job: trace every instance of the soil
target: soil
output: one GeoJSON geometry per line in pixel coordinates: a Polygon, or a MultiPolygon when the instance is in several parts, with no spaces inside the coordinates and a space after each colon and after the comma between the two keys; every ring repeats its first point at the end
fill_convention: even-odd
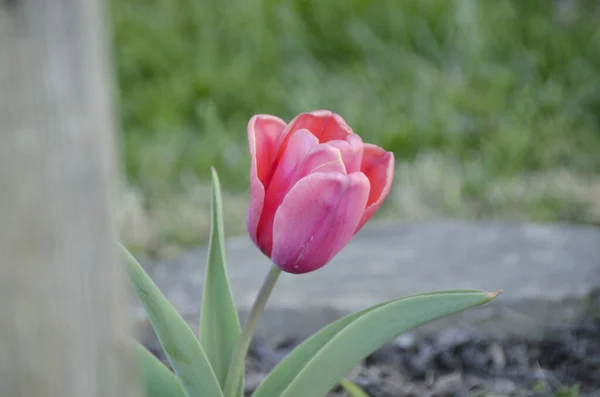
{"type": "MultiPolygon", "coordinates": [[[[579,385],[579,397],[600,397],[600,322],[589,321],[575,328],[554,330],[539,340],[530,340],[518,337],[499,338],[459,329],[449,329],[433,337],[418,338],[407,333],[366,358],[346,377],[359,385],[372,397],[471,397],[475,396],[496,397],[558,397],[562,389],[579,385]]],[[[250,395],[269,371],[296,345],[298,341],[283,339],[279,341],[253,341],[247,361],[246,395],[250,395]]],[[[337,387],[329,393],[329,397],[346,395],[337,387]]],[[[165,362],[161,350],[151,347],[152,351],[165,362]]]]}

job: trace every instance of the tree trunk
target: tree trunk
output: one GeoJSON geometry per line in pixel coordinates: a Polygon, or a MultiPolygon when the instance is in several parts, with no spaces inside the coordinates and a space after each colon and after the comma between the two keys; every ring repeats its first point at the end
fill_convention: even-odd
{"type": "Polygon", "coordinates": [[[129,348],[129,303],[116,247],[116,232],[113,206],[116,175],[111,83],[103,4],[98,0],[0,0],[0,395],[10,397],[137,397],[137,378],[129,348]]]}

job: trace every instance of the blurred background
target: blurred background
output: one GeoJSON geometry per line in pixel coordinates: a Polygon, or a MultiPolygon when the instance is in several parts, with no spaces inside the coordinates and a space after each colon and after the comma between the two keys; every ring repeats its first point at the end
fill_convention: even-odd
{"type": "Polygon", "coordinates": [[[465,218],[571,222],[600,225],[600,4],[595,0],[452,0],[395,1],[391,0],[227,0],[219,1],[177,0],[113,0],[111,12],[118,79],[124,167],[127,176],[120,205],[120,227],[126,244],[149,253],[160,253],[204,242],[209,232],[209,166],[216,166],[224,189],[227,234],[244,233],[248,195],[247,121],[256,113],[271,113],[288,121],[301,112],[327,108],[341,114],[365,141],[378,144],[396,154],[397,168],[394,190],[377,216],[401,219],[465,218]]]}

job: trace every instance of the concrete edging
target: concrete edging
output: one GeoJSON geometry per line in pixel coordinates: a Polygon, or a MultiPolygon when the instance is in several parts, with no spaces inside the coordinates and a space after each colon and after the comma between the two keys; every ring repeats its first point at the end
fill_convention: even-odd
{"type": "MultiPolygon", "coordinates": [[[[415,223],[373,222],[366,226],[332,262],[322,269],[306,275],[282,275],[257,329],[257,335],[265,338],[282,337],[305,338],[327,324],[345,315],[383,301],[406,295],[443,289],[472,288],[492,291],[503,289],[503,294],[493,303],[436,322],[421,328],[417,332],[435,332],[445,327],[458,325],[496,334],[519,334],[532,337],[540,336],[550,328],[575,324],[586,316],[599,314],[600,260],[600,228],[555,224],[548,225],[507,223],[442,221],[415,223]]],[[[142,261],[145,268],[168,298],[195,329],[198,320],[207,248],[203,247],[188,252],[176,260],[162,262],[142,261]]],[[[261,254],[245,236],[227,240],[228,271],[234,295],[242,318],[246,316],[269,265],[268,259],[261,254]]],[[[142,341],[154,341],[154,336],[141,307],[136,300],[137,325],[142,341]]]]}

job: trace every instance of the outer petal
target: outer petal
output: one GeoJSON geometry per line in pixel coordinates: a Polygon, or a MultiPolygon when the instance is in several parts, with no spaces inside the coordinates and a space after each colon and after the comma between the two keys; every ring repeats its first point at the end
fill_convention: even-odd
{"type": "Polygon", "coordinates": [[[316,270],[331,260],[351,239],[361,218],[369,196],[369,182],[364,174],[359,172],[346,175],[339,173],[315,173],[299,181],[290,191],[278,209],[275,217],[273,229],[274,233],[271,260],[285,272],[300,274],[316,270]]]}
{"type": "Polygon", "coordinates": [[[362,163],[363,151],[364,145],[359,135],[355,134],[349,134],[345,140],[333,140],[326,143],[339,149],[341,153],[346,169],[347,173],[350,173],[359,171],[362,163]]]}
{"type": "Polygon", "coordinates": [[[369,144],[365,144],[361,168],[361,172],[365,174],[369,180],[370,184],[370,192],[366,208],[356,231],[358,232],[377,210],[381,205],[390,192],[392,184],[394,172],[394,155],[375,145],[369,144]]]}
{"type": "Polygon", "coordinates": [[[286,129],[286,133],[290,133],[298,129],[304,128],[309,130],[318,138],[320,142],[325,142],[336,139],[345,139],[348,134],[352,134],[353,132],[342,117],[339,115],[327,110],[318,110],[308,113],[302,113],[295,117],[288,125],[286,129]]]}
{"type": "Polygon", "coordinates": [[[345,140],[348,135],[353,133],[352,129],[349,127],[342,117],[328,110],[319,110],[308,113],[302,113],[295,117],[287,126],[281,135],[277,159],[281,157],[282,153],[286,150],[289,138],[293,132],[299,129],[307,129],[317,137],[321,143],[337,139],[345,140]]]}
{"type": "Polygon", "coordinates": [[[248,212],[247,225],[248,232],[255,245],[257,242],[257,229],[263,206],[265,192],[272,166],[277,150],[277,144],[282,133],[286,125],[284,121],[274,116],[266,115],[255,115],[250,120],[248,126],[248,136],[249,150],[251,159],[250,180],[250,200],[248,212]]]}
{"type": "Polygon", "coordinates": [[[277,167],[266,192],[263,211],[258,227],[257,238],[259,246],[266,255],[270,255],[272,247],[273,231],[273,223],[277,209],[290,189],[302,178],[314,172],[335,172],[346,173],[340,152],[335,148],[327,145],[319,144],[317,139],[307,130],[302,129],[294,132],[290,138],[289,145],[277,167]]]}

